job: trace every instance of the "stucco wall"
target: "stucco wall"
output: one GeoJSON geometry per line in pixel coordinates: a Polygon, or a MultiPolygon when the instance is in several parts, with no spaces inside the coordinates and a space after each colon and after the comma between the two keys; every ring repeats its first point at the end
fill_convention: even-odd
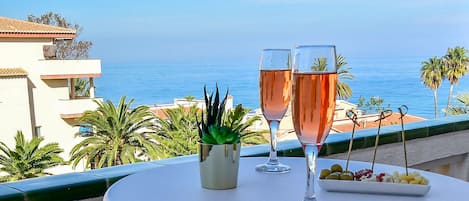
{"type": "Polygon", "coordinates": [[[26,67],[22,65],[28,64],[29,68],[31,63],[32,62],[36,62],[40,59],[44,59],[43,52],[43,45],[52,45],[52,39],[22,39],[4,38],[0,38],[0,66],[4,68],[5,67],[26,67]]]}
{"type": "Polygon", "coordinates": [[[22,130],[25,136],[29,139],[32,137],[32,129],[30,107],[29,107],[28,81],[26,77],[0,77],[0,140],[6,144],[11,147],[15,144],[13,139],[16,134],[17,130],[22,130]]]}

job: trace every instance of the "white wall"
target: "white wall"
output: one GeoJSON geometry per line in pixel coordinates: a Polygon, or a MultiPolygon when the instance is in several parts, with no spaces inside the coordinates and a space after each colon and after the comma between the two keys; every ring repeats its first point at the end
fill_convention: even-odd
{"type": "Polygon", "coordinates": [[[26,77],[0,77],[0,140],[6,144],[11,147],[15,144],[13,139],[16,134],[17,130],[22,130],[24,135],[29,139],[31,139],[33,133],[32,132],[31,115],[29,106],[28,81],[26,77]]]}
{"type": "Polygon", "coordinates": [[[0,65],[2,68],[9,67],[25,67],[23,65],[38,61],[40,59],[44,59],[43,52],[43,45],[52,45],[52,39],[20,39],[0,38],[0,65]]]}
{"type": "MultiPolygon", "coordinates": [[[[83,139],[74,135],[78,132],[78,127],[74,127],[73,123],[68,122],[59,116],[65,112],[60,109],[60,101],[69,99],[68,79],[48,80],[42,80],[40,76],[47,73],[48,66],[51,62],[44,61],[43,50],[43,45],[53,45],[52,39],[10,39],[0,38],[0,68],[22,68],[28,72],[28,78],[18,79],[8,79],[0,78],[0,120],[0,140],[11,146],[17,130],[22,130],[28,136],[32,136],[32,129],[36,126],[40,126],[40,135],[45,138],[44,143],[58,142],[60,147],[65,151],[60,155],[68,161],[70,149],[83,139]],[[28,93],[28,79],[31,84],[31,89],[28,93]],[[30,105],[29,100],[35,101],[30,105]],[[34,115],[31,119],[30,113],[34,115]]],[[[69,167],[56,168],[52,173],[61,173],[71,171],[69,167]]],[[[96,67],[98,64],[100,72],[100,60],[95,60],[91,62],[74,62],[84,64],[91,64],[96,67]]],[[[96,73],[84,70],[83,73],[96,73]]],[[[65,70],[68,66],[64,65],[65,70]]],[[[94,109],[94,107],[87,109],[94,109]]]]}

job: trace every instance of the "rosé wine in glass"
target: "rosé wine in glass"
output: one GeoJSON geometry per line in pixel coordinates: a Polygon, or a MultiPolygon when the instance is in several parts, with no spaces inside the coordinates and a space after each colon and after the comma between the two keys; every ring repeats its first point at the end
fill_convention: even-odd
{"type": "Polygon", "coordinates": [[[279,124],[286,112],[290,103],[291,91],[291,84],[292,74],[290,61],[291,59],[291,53],[290,49],[264,49],[262,53],[260,65],[260,77],[259,82],[261,107],[263,114],[269,125],[270,131],[270,152],[268,162],[256,166],[256,171],[267,173],[285,173],[290,171],[290,167],[279,162],[277,156],[277,139],[276,137],[279,124]]]}
{"type": "Polygon", "coordinates": [[[284,70],[261,70],[260,75],[260,88],[261,108],[263,112],[264,117],[269,121],[274,120],[281,120],[285,114],[288,108],[290,102],[291,92],[291,77],[292,71],[288,69],[284,70]]]}
{"type": "Polygon", "coordinates": [[[295,131],[297,131],[297,136],[300,142],[308,144],[322,145],[330,130],[332,125],[335,107],[336,95],[337,73],[294,73],[294,93],[295,97],[292,105],[293,119],[295,131]]]}

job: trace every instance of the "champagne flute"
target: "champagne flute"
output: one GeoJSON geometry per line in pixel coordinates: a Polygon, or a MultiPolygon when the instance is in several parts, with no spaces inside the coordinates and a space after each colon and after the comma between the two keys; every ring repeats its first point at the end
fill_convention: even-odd
{"type": "Polygon", "coordinates": [[[256,166],[256,171],[267,173],[285,173],[290,171],[290,167],[279,162],[277,156],[277,133],[280,122],[287,110],[290,102],[291,92],[291,77],[292,73],[291,68],[291,53],[290,49],[264,49],[261,56],[260,67],[260,90],[261,108],[265,118],[269,124],[270,132],[270,152],[268,162],[256,166]]]}
{"type": "Polygon", "coordinates": [[[306,191],[304,200],[316,200],[314,185],[316,161],[319,151],[332,126],[335,108],[337,85],[337,70],[335,46],[331,45],[297,46],[295,50],[295,55],[293,67],[293,83],[292,102],[293,122],[295,131],[298,139],[302,144],[306,159],[307,171],[307,178],[306,191]]]}

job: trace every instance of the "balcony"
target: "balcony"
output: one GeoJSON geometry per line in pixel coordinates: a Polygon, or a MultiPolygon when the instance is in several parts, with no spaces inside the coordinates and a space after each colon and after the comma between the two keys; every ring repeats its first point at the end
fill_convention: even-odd
{"type": "MultiPolygon", "coordinates": [[[[101,200],[105,192],[113,183],[126,176],[144,170],[199,160],[196,155],[191,155],[162,160],[158,160],[111,167],[87,171],[80,173],[72,173],[24,180],[0,184],[0,200],[50,200],[52,194],[54,200],[73,200],[96,201],[101,200]]],[[[437,170],[439,166],[449,166],[449,175],[465,180],[469,180],[469,136],[469,115],[460,115],[452,117],[448,117],[406,124],[405,129],[406,137],[409,147],[414,147],[408,150],[413,157],[409,158],[409,166],[413,168],[428,170],[432,171],[437,170]]],[[[382,127],[380,140],[380,154],[378,154],[377,162],[402,166],[403,159],[389,154],[401,155],[400,151],[402,147],[400,140],[400,125],[382,127]]],[[[352,153],[352,160],[360,160],[369,161],[376,133],[376,129],[357,130],[352,153]]],[[[330,134],[321,150],[320,156],[327,158],[344,158],[351,133],[330,134]]],[[[303,157],[303,152],[297,139],[278,143],[278,156],[289,157],[303,157]]],[[[266,144],[248,147],[244,147],[241,151],[241,156],[245,157],[262,156],[268,156],[269,145],[266,144]]]]}
{"type": "Polygon", "coordinates": [[[40,75],[41,79],[58,79],[79,78],[92,78],[101,76],[101,61],[96,59],[97,60],[43,60],[39,61],[40,75]]]}
{"type": "Polygon", "coordinates": [[[80,97],[82,98],[73,99],[69,99],[59,100],[57,106],[57,111],[59,111],[61,118],[65,119],[76,118],[81,117],[82,113],[87,110],[94,110],[98,107],[94,101],[94,100],[101,101],[102,103],[103,99],[101,98],[96,98],[80,97]]]}

